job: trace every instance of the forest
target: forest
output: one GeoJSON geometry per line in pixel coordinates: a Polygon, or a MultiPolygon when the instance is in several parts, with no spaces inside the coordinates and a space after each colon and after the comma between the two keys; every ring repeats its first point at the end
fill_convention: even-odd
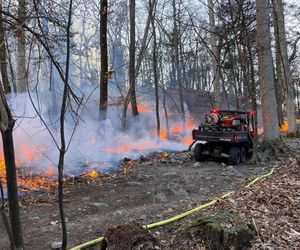
{"type": "Polygon", "coordinates": [[[45,0],[1,0],[0,5],[0,128],[2,142],[0,149],[0,249],[69,249],[74,250],[89,249],[300,249],[299,193],[300,173],[300,4],[297,0],[45,0]]]}

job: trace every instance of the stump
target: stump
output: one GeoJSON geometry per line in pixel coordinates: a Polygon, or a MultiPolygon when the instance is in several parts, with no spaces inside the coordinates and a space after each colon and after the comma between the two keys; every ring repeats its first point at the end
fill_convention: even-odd
{"type": "Polygon", "coordinates": [[[156,239],[152,236],[148,230],[144,228],[139,224],[135,222],[128,222],[130,223],[125,223],[117,226],[108,228],[106,233],[105,238],[102,243],[101,250],[109,249],[110,250],[125,250],[129,249],[136,250],[152,250],[156,249],[159,245],[156,239]]]}
{"type": "Polygon", "coordinates": [[[213,250],[240,250],[249,248],[251,245],[251,241],[255,235],[255,231],[253,226],[248,224],[240,218],[241,217],[237,214],[225,211],[218,211],[213,214],[207,215],[202,216],[194,222],[189,225],[188,231],[193,234],[194,237],[200,237],[200,240],[203,241],[207,248],[213,250]]]}

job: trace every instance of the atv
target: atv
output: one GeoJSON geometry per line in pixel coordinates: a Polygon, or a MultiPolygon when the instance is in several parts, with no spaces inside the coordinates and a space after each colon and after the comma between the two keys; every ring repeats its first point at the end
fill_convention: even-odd
{"type": "Polygon", "coordinates": [[[205,122],[200,125],[198,129],[192,129],[193,144],[190,147],[193,151],[196,161],[202,161],[209,156],[215,158],[227,158],[230,164],[235,165],[245,162],[250,155],[251,157],[253,146],[254,126],[253,111],[246,112],[242,111],[218,110],[213,108],[210,114],[205,116],[205,122]]]}

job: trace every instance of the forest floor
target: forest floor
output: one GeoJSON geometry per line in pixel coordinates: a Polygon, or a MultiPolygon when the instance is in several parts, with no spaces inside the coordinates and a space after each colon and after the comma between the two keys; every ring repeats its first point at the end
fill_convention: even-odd
{"type": "MultiPolygon", "coordinates": [[[[225,163],[209,160],[199,163],[194,160],[190,152],[176,152],[154,153],[136,160],[130,160],[123,164],[123,172],[101,176],[93,179],[83,178],[76,178],[67,182],[64,190],[65,194],[64,198],[65,212],[67,218],[68,240],[68,246],[70,247],[104,235],[108,227],[121,224],[127,221],[135,221],[143,225],[165,219],[204,203],[229,190],[241,190],[244,185],[255,176],[268,172],[271,168],[281,165],[285,158],[275,160],[274,157],[268,157],[261,155],[261,162],[255,165],[248,163],[232,166],[225,163]]],[[[52,242],[59,242],[61,238],[61,232],[56,191],[41,194],[24,196],[20,199],[25,248],[34,250],[51,249],[52,242]]],[[[166,243],[180,226],[180,221],[161,228],[153,229],[152,233],[166,243]]],[[[0,225],[0,250],[9,249],[8,238],[1,222],[0,225]]],[[[297,150],[300,148],[300,140],[286,140],[288,145],[297,150]]]]}

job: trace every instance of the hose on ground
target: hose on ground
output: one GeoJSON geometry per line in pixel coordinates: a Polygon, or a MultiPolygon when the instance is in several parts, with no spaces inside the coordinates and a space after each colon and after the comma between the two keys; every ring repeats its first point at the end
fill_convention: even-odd
{"type": "MultiPolygon", "coordinates": [[[[185,217],[195,212],[199,211],[208,207],[216,204],[220,199],[224,199],[231,196],[236,192],[234,191],[230,191],[223,194],[220,198],[216,198],[213,200],[204,204],[198,206],[194,208],[182,213],[172,217],[165,220],[150,224],[143,226],[145,228],[150,229],[168,224],[169,223],[176,221],[185,217]]],[[[83,248],[91,246],[101,242],[104,238],[105,237],[100,237],[82,244],[74,247],[69,250],[80,250],[83,248]]],[[[257,177],[246,185],[245,187],[247,188],[253,185],[259,181],[273,174],[274,170],[274,168],[268,173],[257,177]]]]}

